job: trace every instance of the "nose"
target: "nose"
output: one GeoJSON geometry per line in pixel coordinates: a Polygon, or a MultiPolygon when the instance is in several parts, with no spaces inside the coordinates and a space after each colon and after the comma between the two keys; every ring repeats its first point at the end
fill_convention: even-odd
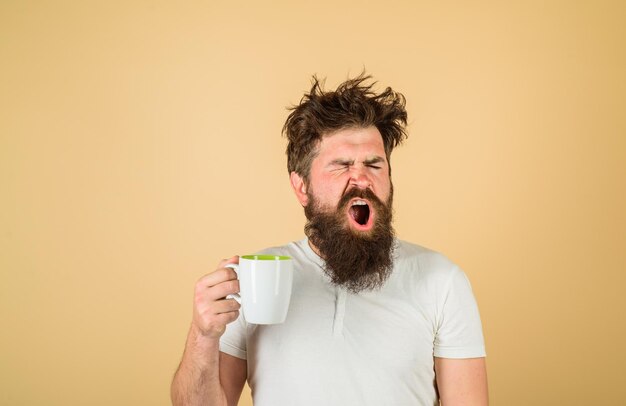
{"type": "Polygon", "coordinates": [[[353,187],[357,187],[363,189],[371,188],[372,184],[370,179],[364,169],[360,169],[354,168],[352,174],[350,181],[350,185],[353,187]]]}

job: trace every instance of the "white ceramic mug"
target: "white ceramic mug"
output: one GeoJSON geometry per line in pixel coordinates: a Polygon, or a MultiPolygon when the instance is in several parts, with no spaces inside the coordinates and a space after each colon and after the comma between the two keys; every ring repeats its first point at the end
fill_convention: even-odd
{"type": "Polygon", "coordinates": [[[228,295],[235,299],[242,305],[242,314],[247,322],[255,324],[277,324],[285,321],[289,306],[293,276],[293,261],[289,256],[266,255],[244,255],[240,257],[239,264],[230,264],[226,266],[234,269],[237,273],[240,285],[240,293],[236,295],[228,295]]]}

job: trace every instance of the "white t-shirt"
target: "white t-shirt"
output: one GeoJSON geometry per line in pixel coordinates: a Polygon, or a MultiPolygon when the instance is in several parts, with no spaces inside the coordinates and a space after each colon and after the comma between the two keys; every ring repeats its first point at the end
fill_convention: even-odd
{"type": "Polygon", "coordinates": [[[394,270],[385,285],[379,290],[353,294],[332,284],[323,271],[324,261],[312,251],[306,239],[261,252],[291,256],[294,261],[293,289],[289,311],[285,323],[276,325],[257,325],[246,323],[243,317],[230,324],[221,339],[220,351],[248,361],[248,380],[255,406],[309,405],[313,406],[352,405],[438,405],[433,357],[452,358],[473,358],[486,356],[478,309],[468,280],[462,271],[441,254],[398,240],[394,254],[394,270]]]}

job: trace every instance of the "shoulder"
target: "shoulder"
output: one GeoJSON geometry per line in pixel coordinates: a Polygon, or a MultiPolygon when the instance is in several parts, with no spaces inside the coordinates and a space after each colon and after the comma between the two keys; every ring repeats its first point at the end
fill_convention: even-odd
{"type": "Polygon", "coordinates": [[[458,270],[458,266],[447,257],[441,253],[428,248],[405,241],[397,240],[394,255],[394,260],[396,267],[400,270],[408,268],[423,274],[444,274],[448,276],[458,270]]]}
{"type": "Polygon", "coordinates": [[[412,285],[436,294],[444,294],[455,281],[463,281],[467,279],[465,273],[451,260],[443,254],[428,248],[405,241],[397,240],[397,244],[394,253],[394,277],[400,283],[412,285]]]}

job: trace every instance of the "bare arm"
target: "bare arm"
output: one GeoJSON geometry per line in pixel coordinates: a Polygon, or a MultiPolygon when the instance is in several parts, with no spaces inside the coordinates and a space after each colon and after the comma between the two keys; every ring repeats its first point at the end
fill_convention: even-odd
{"type": "Polygon", "coordinates": [[[246,361],[224,353],[220,353],[220,380],[228,402],[227,401],[228,406],[235,406],[237,405],[243,389],[247,376],[247,363],[246,361]]]}
{"type": "Polygon", "coordinates": [[[196,285],[194,303],[194,314],[181,363],[172,381],[171,394],[173,406],[236,406],[245,381],[247,372],[247,362],[219,352],[219,340],[227,325],[238,317],[239,304],[234,299],[224,299],[227,295],[240,291],[235,272],[231,269],[223,268],[227,263],[237,262],[235,258],[228,261],[223,261],[216,271],[200,279],[196,285]]]}
{"type": "Polygon", "coordinates": [[[487,378],[485,358],[457,359],[451,359],[435,357],[435,365],[436,379],[442,406],[488,406],[488,395],[487,378]]]}

